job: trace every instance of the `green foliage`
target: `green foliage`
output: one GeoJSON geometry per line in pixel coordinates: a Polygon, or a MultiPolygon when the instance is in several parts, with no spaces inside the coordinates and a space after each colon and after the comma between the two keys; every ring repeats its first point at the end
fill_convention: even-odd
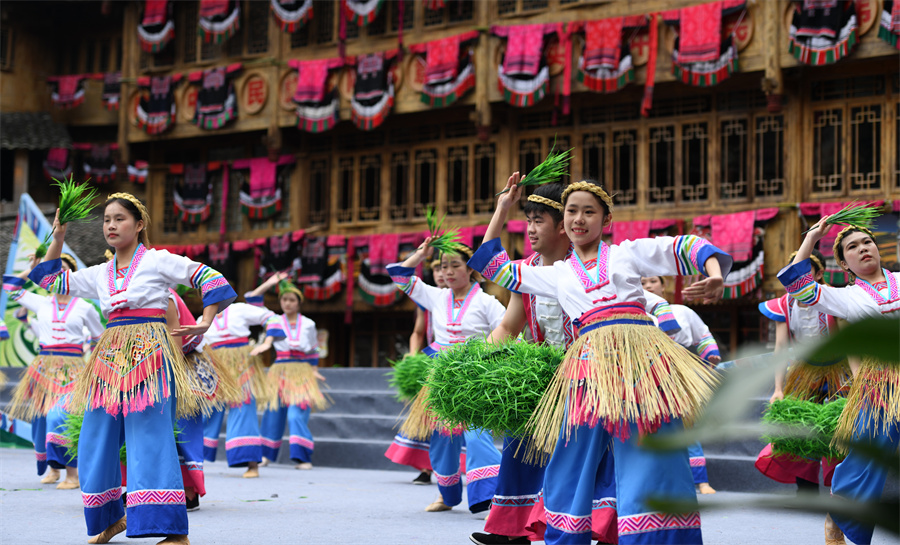
{"type": "MultiPolygon", "coordinates": [[[[555,182],[559,181],[563,177],[568,175],[569,162],[571,158],[571,153],[574,148],[565,151],[557,152],[554,140],[554,145],[545,160],[539,164],[518,182],[517,186],[532,186],[555,182]]],[[[508,189],[494,195],[497,196],[507,193],[508,189]]]]}
{"type": "Polygon", "coordinates": [[[840,457],[841,455],[830,447],[830,443],[836,429],[840,415],[847,400],[842,398],[823,405],[814,402],[787,397],[769,404],[764,413],[763,421],[770,424],[783,425],[787,430],[769,432],[763,436],[764,440],[773,444],[773,452],[777,454],[788,454],[815,460],[825,457],[840,457]],[[783,433],[793,428],[800,434],[783,433]]]}
{"type": "Polygon", "coordinates": [[[520,437],[525,435],[525,426],[564,356],[564,350],[547,345],[519,342],[510,342],[502,344],[487,344],[483,340],[471,339],[465,343],[455,345],[435,358],[427,383],[429,390],[428,404],[431,411],[451,425],[463,424],[471,428],[481,428],[509,436],[520,437]]]}
{"type": "MultiPolygon", "coordinates": [[[[54,185],[60,189],[59,210],[59,224],[63,225],[72,222],[86,221],[95,207],[92,202],[97,196],[97,190],[86,183],[78,183],[74,181],[74,176],[70,175],[68,179],[61,181],[54,178],[54,185]]],[[[45,256],[52,238],[52,230],[35,251],[35,255],[39,260],[45,256]]]]}
{"type": "Polygon", "coordinates": [[[397,398],[401,401],[407,402],[412,400],[418,393],[425,381],[429,366],[433,360],[428,356],[421,353],[408,354],[399,361],[392,362],[393,369],[390,373],[389,384],[392,388],[396,389],[398,393],[397,398]]]}
{"type": "Polygon", "coordinates": [[[432,208],[428,207],[426,210],[426,218],[429,234],[432,239],[429,245],[439,254],[459,255],[461,246],[461,235],[458,229],[443,230],[443,225],[446,218],[446,214],[438,220],[436,214],[432,208]]]}
{"type": "MultiPolygon", "coordinates": [[[[829,217],[826,223],[829,225],[852,225],[871,229],[876,218],[880,216],[877,207],[870,205],[866,205],[854,201],[829,217]]],[[[804,232],[807,233],[815,228],[814,227],[804,232]]]]}

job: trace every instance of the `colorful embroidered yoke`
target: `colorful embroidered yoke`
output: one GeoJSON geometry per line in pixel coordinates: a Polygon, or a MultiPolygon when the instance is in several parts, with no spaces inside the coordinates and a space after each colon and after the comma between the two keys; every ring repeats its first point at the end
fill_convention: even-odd
{"type": "Polygon", "coordinates": [[[547,36],[562,32],[560,24],[535,24],[511,26],[492,26],[491,31],[494,35],[507,38],[507,45],[502,64],[498,69],[498,85],[506,101],[513,106],[523,107],[530,106],[540,101],[546,94],[549,87],[549,69],[544,54],[547,36]]]}
{"type": "Polygon", "coordinates": [[[172,13],[172,5],[166,0],[145,0],[143,18],[137,29],[138,37],[142,50],[151,53],[156,53],[162,50],[174,37],[174,19],[172,13]]]}
{"type": "Polygon", "coordinates": [[[82,104],[84,101],[85,90],[83,84],[84,80],[92,77],[88,74],[76,74],[78,75],[56,76],[47,77],[47,81],[51,84],[52,89],[51,94],[51,101],[59,108],[65,110],[72,109],[82,104]]]}
{"type": "Polygon", "coordinates": [[[172,164],[169,168],[170,174],[182,175],[181,179],[176,185],[173,191],[173,204],[176,216],[181,221],[192,225],[204,222],[210,217],[213,199],[213,190],[212,181],[208,179],[208,172],[220,169],[222,163],[216,162],[207,163],[183,164],[172,164]]]}
{"type": "Polygon", "coordinates": [[[142,97],[137,107],[137,125],[151,135],[161,134],[167,130],[175,121],[176,106],[174,94],[174,88],[181,80],[183,74],[176,74],[171,76],[153,77],[140,77],[137,82],[139,87],[149,91],[149,98],[142,97]]]}
{"type": "Polygon", "coordinates": [[[805,2],[803,7],[796,4],[789,32],[789,52],[802,63],[810,65],[822,65],[834,63],[850,54],[858,43],[858,21],[856,15],[855,2],[837,2],[835,6],[805,2]]]}
{"type": "Polygon", "coordinates": [[[194,72],[189,75],[188,80],[193,83],[201,83],[201,88],[197,96],[196,107],[193,122],[198,126],[207,130],[218,129],[222,127],[236,116],[236,97],[233,80],[242,67],[241,62],[230,65],[194,72]]]}
{"type": "Polygon", "coordinates": [[[53,179],[62,180],[70,175],[72,171],[72,166],[70,162],[70,153],[68,149],[64,148],[49,148],[46,160],[43,163],[43,169],[45,177],[49,180],[53,179]]]}
{"type": "Polygon", "coordinates": [[[277,162],[271,162],[267,157],[260,158],[237,160],[232,163],[232,168],[236,170],[249,169],[249,178],[241,185],[240,198],[243,211],[251,219],[266,219],[281,211],[282,205],[282,195],[277,176],[277,168],[284,165],[293,164],[295,160],[294,155],[282,155],[277,162]]]}
{"type": "Polygon", "coordinates": [[[118,144],[113,143],[111,144],[74,144],[73,148],[83,152],[83,168],[84,172],[90,179],[96,183],[104,184],[115,180],[117,172],[117,167],[113,152],[118,150],[118,144]]]}
{"type": "Polygon", "coordinates": [[[361,55],[355,59],[356,69],[356,78],[354,86],[354,93],[351,99],[351,116],[355,125],[362,130],[371,130],[381,125],[394,105],[394,86],[390,67],[398,51],[361,55]]]}
{"type": "Polygon", "coordinates": [[[465,33],[429,42],[409,46],[412,53],[425,54],[426,65],[421,100],[431,107],[445,107],[457,101],[475,86],[475,77],[472,46],[479,37],[479,31],[471,31],[465,33]]]}
{"type": "Polygon", "coordinates": [[[111,72],[103,74],[103,89],[101,98],[105,108],[110,111],[119,109],[119,100],[121,85],[121,72],[111,72]]]}
{"type": "Polygon", "coordinates": [[[689,85],[705,87],[718,84],[726,79],[738,69],[738,51],[731,36],[722,39],[722,16],[737,12],[745,8],[743,0],[725,0],[663,12],[664,22],[678,27],[678,35],[673,53],[673,72],[678,79],[689,85]]]}
{"type": "Polygon", "coordinates": [[[293,33],[304,26],[313,16],[314,10],[314,5],[313,0],[270,0],[271,10],[282,31],[289,33],[293,33]]]}
{"type": "Polygon", "coordinates": [[[239,28],[241,20],[240,11],[240,1],[234,0],[200,0],[200,8],[198,26],[198,33],[206,43],[221,43],[233,36],[239,28]]]}
{"type": "Polygon", "coordinates": [[[298,128],[307,132],[316,133],[331,129],[338,120],[339,101],[336,89],[326,90],[329,72],[344,65],[344,60],[339,58],[303,61],[294,59],[287,62],[290,67],[298,70],[298,83],[292,100],[297,106],[298,128]]]}
{"type": "Polygon", "coordinates": [[[593,91],[607,93],[618,91],[634,79],[633,61],[628,41],[625,37],[625,29],[630,30],[648,25],[646,16],[630,16],[584,22],[585,48],[578,62],[578,79],[593,91]]]}

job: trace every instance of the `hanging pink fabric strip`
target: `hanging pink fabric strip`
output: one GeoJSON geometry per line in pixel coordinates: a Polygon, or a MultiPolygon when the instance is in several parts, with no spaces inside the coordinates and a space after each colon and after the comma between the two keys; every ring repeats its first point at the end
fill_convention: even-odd
{"type": "MultiPolygon", "coordinates": [[[[344,323],[348,324],[352,323],[353,296],[354,290],[354,266],[356,255],[355,241],[353,236],[347,236],[347,280],[346,287],[345,312],[344,323]]],[[[341,17],[342,21],[345,18],[341,17]]]]}
{"type": "Polygon", "coordinates": [[[652,107],[652,100],[655,83],[655,79],[658,49],[658,22],[659,14],[652,14],[650,20],[649,60],[647,66],[647,73],[644,94],[641,106],[641,115],[645,117],[649,116],[649,112],[652,107]]]}
{"type": "Polygon", "coordinates": [[[723,215],[716,215],[711,217],[712,242],[715,246],[732,255],[735,261],[746,261],[751,257],[753,244],[754,224],[756,214],[755,209],[743,212],[723,215]]]}
{"type": "Polygon", "coordinates": [[[613,244],[619,244],[628,240],[636,240],[642,238],[649,238],[651,221],[647,220],[639,220],[641,221],[619,222],[613,222],[612,229],[612,240],[613,244]]]}
{"type": "Polygon", "coordinates": [[[716,61],[719,57],[721,45],[722,2],[713,2],[685,8],[681,10],[678,42],[679,64],[716,61]]]}

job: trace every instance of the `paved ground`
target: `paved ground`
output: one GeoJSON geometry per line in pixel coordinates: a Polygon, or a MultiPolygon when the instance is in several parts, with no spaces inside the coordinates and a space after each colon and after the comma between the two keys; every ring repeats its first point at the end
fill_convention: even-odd
{"type": "MultiPolygon", "coordinates": [[[[223,461],[206,465],[207,496],[201,500],[201,510],[189,514],[191,539],[194,545],[269,544],[371,544],[400,545],[404,544],[463,545],[469,543],[467,535],[483,528],[483,515],[473,515],[459,508],[443,513],[427,513],[422,510],[437,494],[436,486],[412,486],[409,481],[415,476],[412,472],[339,469],[318,467],[310,471],[299,471],[287,466],[261,467],[261,479],[241,479],[241,470],[229,470],[223,461]]],[[[0,449],[0,544],[77,544],[86,542],[81,502],[78,491],[57,491],[54,485],[40,485],[31,451],[22,449],[0,449]]],[[[823,542],[822,517],[788,510],[766,511],[744,507],[734,507],[703,514],[704,536],[706,544],[760,545],[764,544],[819,545],[823,542]]],[[[760,496],[735,493],[721,493],[701,498],[701,505],[734,502],[760,496]]],[[[900,544],[895,537],[876,530],[874,545],[900,544]]],[[[127,540],[122,534],[112,543],[154,544],[158,539],[127,540]]]]}

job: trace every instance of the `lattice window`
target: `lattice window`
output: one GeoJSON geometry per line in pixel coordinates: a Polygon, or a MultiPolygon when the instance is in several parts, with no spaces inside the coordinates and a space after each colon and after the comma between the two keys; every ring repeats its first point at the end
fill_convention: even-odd
{"type": "Polygon", "coordinates": [[[314,22],[316,29],[315,43],[322,44],[333,43],[335,40],[335,7],[339,3],[332,1],[326,2],[317,2],[315,6],[314,22]]]}
{"type": "Polygon", "coordinates": [[[708,129],[708,123],[703,122],[682,125],[682,166],[681,193],[680,197],[682,202],[696,202],[707,201],[709,196],[708,155],[709,138],[708,129]]]}
{"type": "Polygon", "coordinates": [[[360,157],[360,173],[359,220],[366,221],[373,221],[380,219],[381,207],[380,199],[381,189],[381,155],[364,155],[360,157]]]}
{"type": "Polygon", "coordinates": [[[73,44],[74,46],[69,49],[69,61],[68,74],[76,74],[82,71],[80,68],[80,49],[79,44],[73,44]]]}
{"type": "Polygon", "coordinates": [[[472,21],[474,18],[474,0],[449,0],[446,7],[449,23],[457,23],[467,21],[472,21]]]}
{"type": "Polygon", "coordinates": [[[392,19],[397,20],[397,15],[394,11],[396,3],[392,1],[385,1],[375,19],[365,27],[366,36],[381,36],[385,34],[387,27],[387,20],[392,19]]]}
{"type": "Polygon", "coordinates": [[[549,5],[549,0],[521,0],[521,11],[525,12],[530,11],[538,10],[547,8],[549,5]]]}
{"type": "Polygon", "coordinates": [[[582,175],[586,178],[591,178],[603,182],[606,176],[607,154],[607,132],[585,133],[582,139],[582,164],[583,170],[582,175]]]}
{"type": "Polygon", "coordinates": [[[445,21],[446,11],[446,7],[439,9],[428,9],[427,6],[424,10],[424,26],[427,27],[443,25],[445,21]]]}
{"type": "Polygon", "coordinates": [[[91,40],[86,41],[85,54],[85,70],[88,72],[95,72],[96,53],[97,43],[91,40]]]}
{"type": "Polygon", "coordinates": [[[497,4],[498,14],[502,16],[503,15],[511,15],[516,13],[517,7],[517,0],[498,0],[497,4]]]}
{"type": "Polygon", "coordinates": [[[782,115],[761,115],[756,117],[754,121],[755,141],[755,170],[754,193],[756,198],[774,198],[783,197],[785,190],[784,142],[784,119],[782,115]]]}
{"type": "MultiPolygon", "coordinates": [[[[346,21],[346,39],[354,39],[359,38],[361,31],[360,27],[356,24],[350,21],[346,21]]],[[[344,13],[340,13],[339,16],[344,17],[344,13]]]]}
{"type": "Polygon", "coordinates": [[[813,193],[830,194],[839,195],[843,193],[843,137],[843,109],[836,108],[813,111],[813,166],[812,189],[813,193]]]}
{"type": "Polygon", "coordinates": [[[216,44],[214,41],[206,42],[201,38],[197,38],[201,41],[200,52],[200,56],[203,61],[216,59],[222,57],[225,47],[225,43],[216,44]]]}
{"type": "Polygon", "coordinates": [[[246,217],[242,209],[240,202],[240,190],[248,175],[248,170],[241,169],[239,170],[231,170],[229,174],[229,181],[227,211],[227,230],[233,232],[239,232],[244,230],[244,224],[246,217]]]}
{"type": "Polygon", "coordinates": [[[725,200],[747,200],[750,194],[749,151],[749,120],[745,118],[722,120],[719,127],[720,139],[720,199],[725,200]]]}
{"type": "Polygon", "coordinates": [[[469,160],[470,146],[453,146],[448,148],[447,165],[447,215],[467,215],[468,209],[468,196],[469,160]]]}
{"type": "Polygon", "coordinates": [[[882,106],[878,104],[851,107],[849,113],[850,147],[850,164],[849,181],[850,191],[866,191],[881,190],[881,182],[882,106]]]}
{"type": "Polygon", "coordinates": [[[879,75],[813,82],[811,86],[812,101],[826,101],[830,100],[876,96],[883,96],[886,92],[886,82],[884,76],[879,75]]]}
{"type": "Polygon", "coordinates": [[[118,38],[116,44],[116,53],[114,69],[118,71],[122,69],[123,57],[123,38],[118,38]]]}
{"type": "MultiPolygon", "coordinates": [[[[413,28],[414,24],[415,6],[413,0],[396,0],[389,3],[395,6],[399,12],[399,6],[395,5],[403,2],[403,18],[402,25],[404,30],[413,28]]],[[[392,32],[399,32],[399,14],[391,17],[390,27],[392,32]]]]}
{"type": "MultiPolygon", "coordinates": [[[[571,137],[568,135],[555,135],[548,138],[546,142],[547,154],[552,148],[559,152],[571,149],[571,137]]],[[[566,175],[556,180],[560,183],[567,185],[570,183],[570,175],[566,175]]]]}
{"type": "Polygon", "coordinates": [[[410,161],[408,152],[396,152],[392,154],[390,166],[391,186],[390,215],[391,219],[405,219],[410,217],[409,203],[410,177],[410,161]]]}
{"type": "Polygon", "coordinates": [[[488,213],[493,210],[494,202],[493,194],[496,181],[496,146],[492,143],[486,144],[476,144],[474,151],[474,201],[475,213],[488,213]]]}
{"type": "Polygon", "coordinates": [[[104,73],[109,71],[110,53],[111,50],[109,41],[105,40],[100,44],[100,49],[98,67],[98,72],[104,73]]]}
{"type": "Polygon", "coordinates": [[[247,7],[247,17],[248,21],[247,28],[247,54],[251,55],[266,53],[269,45],[268,41],[269,13],[270,9],[268,3],[251,1],[245,4],[247,7]]]}
{"type": "Polygon", "coordinates": [[[673,124],[668,126],[650,127],[649,132],[650,174],[648,199],[650,204],[675,203],[675,162],[676,128],[673,124]]]}
{"type": "Polygon", "coordinates": [[[183,59],[185,63],[191,63],[197,61],[197,51],[198,39],[196,30],[198,23],[198,15],[199,2],[186,2],[178,6],[182,11],[182,28],[187,29],[193,29],[193,31],[188,30],[181,32],[176,32],[176,36],[180,37],[182,44],[183,59]]]}
{"type": "Polygon", "coordinates": [[[355,165],[355,158],[351,157],[347,157],[339,159],[339,178],[338,197],[337,222],[342,223],[346,223],[352,221],[353,217],[353,204],[355,165]]]}
{"type": "MultiPolygon", "coordinates": [[[[540,137],[520,140],[519,145],[519,165],[518,170],[524,177],[545,158],[542,153],[540,137]]],[[[522,199],[519,200],[520,208],[524,208],[527,196],[531,195],[534,192],[535,186],[525,186],[522,199]]]]}
{"type": "Polygon", "coordinates": [[[165,203],[164,207],[163,232],[167,234],[179,232],[179,226],[174,209],[174,190],[180,178],[179,176],[171,174],[166,174],[165,181],[165,188],[164,197],[165,203]]]}
{"type": "Polygon", "coordinates": [[[617,206],[633,206],[638,203],[637,176],[638,134],[637,129],[613,130],[611,141],[612,175],[611,180],[612,190],[615,195],[615,202],[617,206]]]}
{"type": "Polygon", "coordinates": [[[276,169],[276,179],[282,193],[282,210],[272,219],[272,227],[278,229],[286,229],[291,227],[291,209],[293,208],[291,204],[292,178],[294,167],[284,166],[276,169]]]}
{"type": "Polygon", "coordinates": [[[310,161],[309,182],[309,200],[307,206],[309,222],[312,225],[327,225],[328,220],[330,180],[329,158],[323,158],[310,161]]]}
{"type": "Polygon", "coordinates": [[[291,49],[295,49],[308,46],[310,42],[310,36],[312,32],[312,24],[317,24],[317,20],[312,23],[305,24],[290,35],[290,45],[291,49]]]}
{"type": "Polygon", "coordinates": [[[436,198],[436,179],[437,171],[438,149],[428,149],[416,150],[414,153],[414,206],[413,211],[415,217],[424,217],[428,206],[434,207],[436,198]]]}
{"type": "Polygon", "coordinates": [[[14,36],[14,32],[9,27],[9,25],[0,26],[0,69],[8,70],[12,67],[14,36]]]}
{"type": "Polygon", "coordinates": [[[222,169],[206,173],[212,186],[212,192],[213,200],[209,219],[206,223],[208,231],[217,231],[222,221],[222,200],[223,198],[222,169]]]}

